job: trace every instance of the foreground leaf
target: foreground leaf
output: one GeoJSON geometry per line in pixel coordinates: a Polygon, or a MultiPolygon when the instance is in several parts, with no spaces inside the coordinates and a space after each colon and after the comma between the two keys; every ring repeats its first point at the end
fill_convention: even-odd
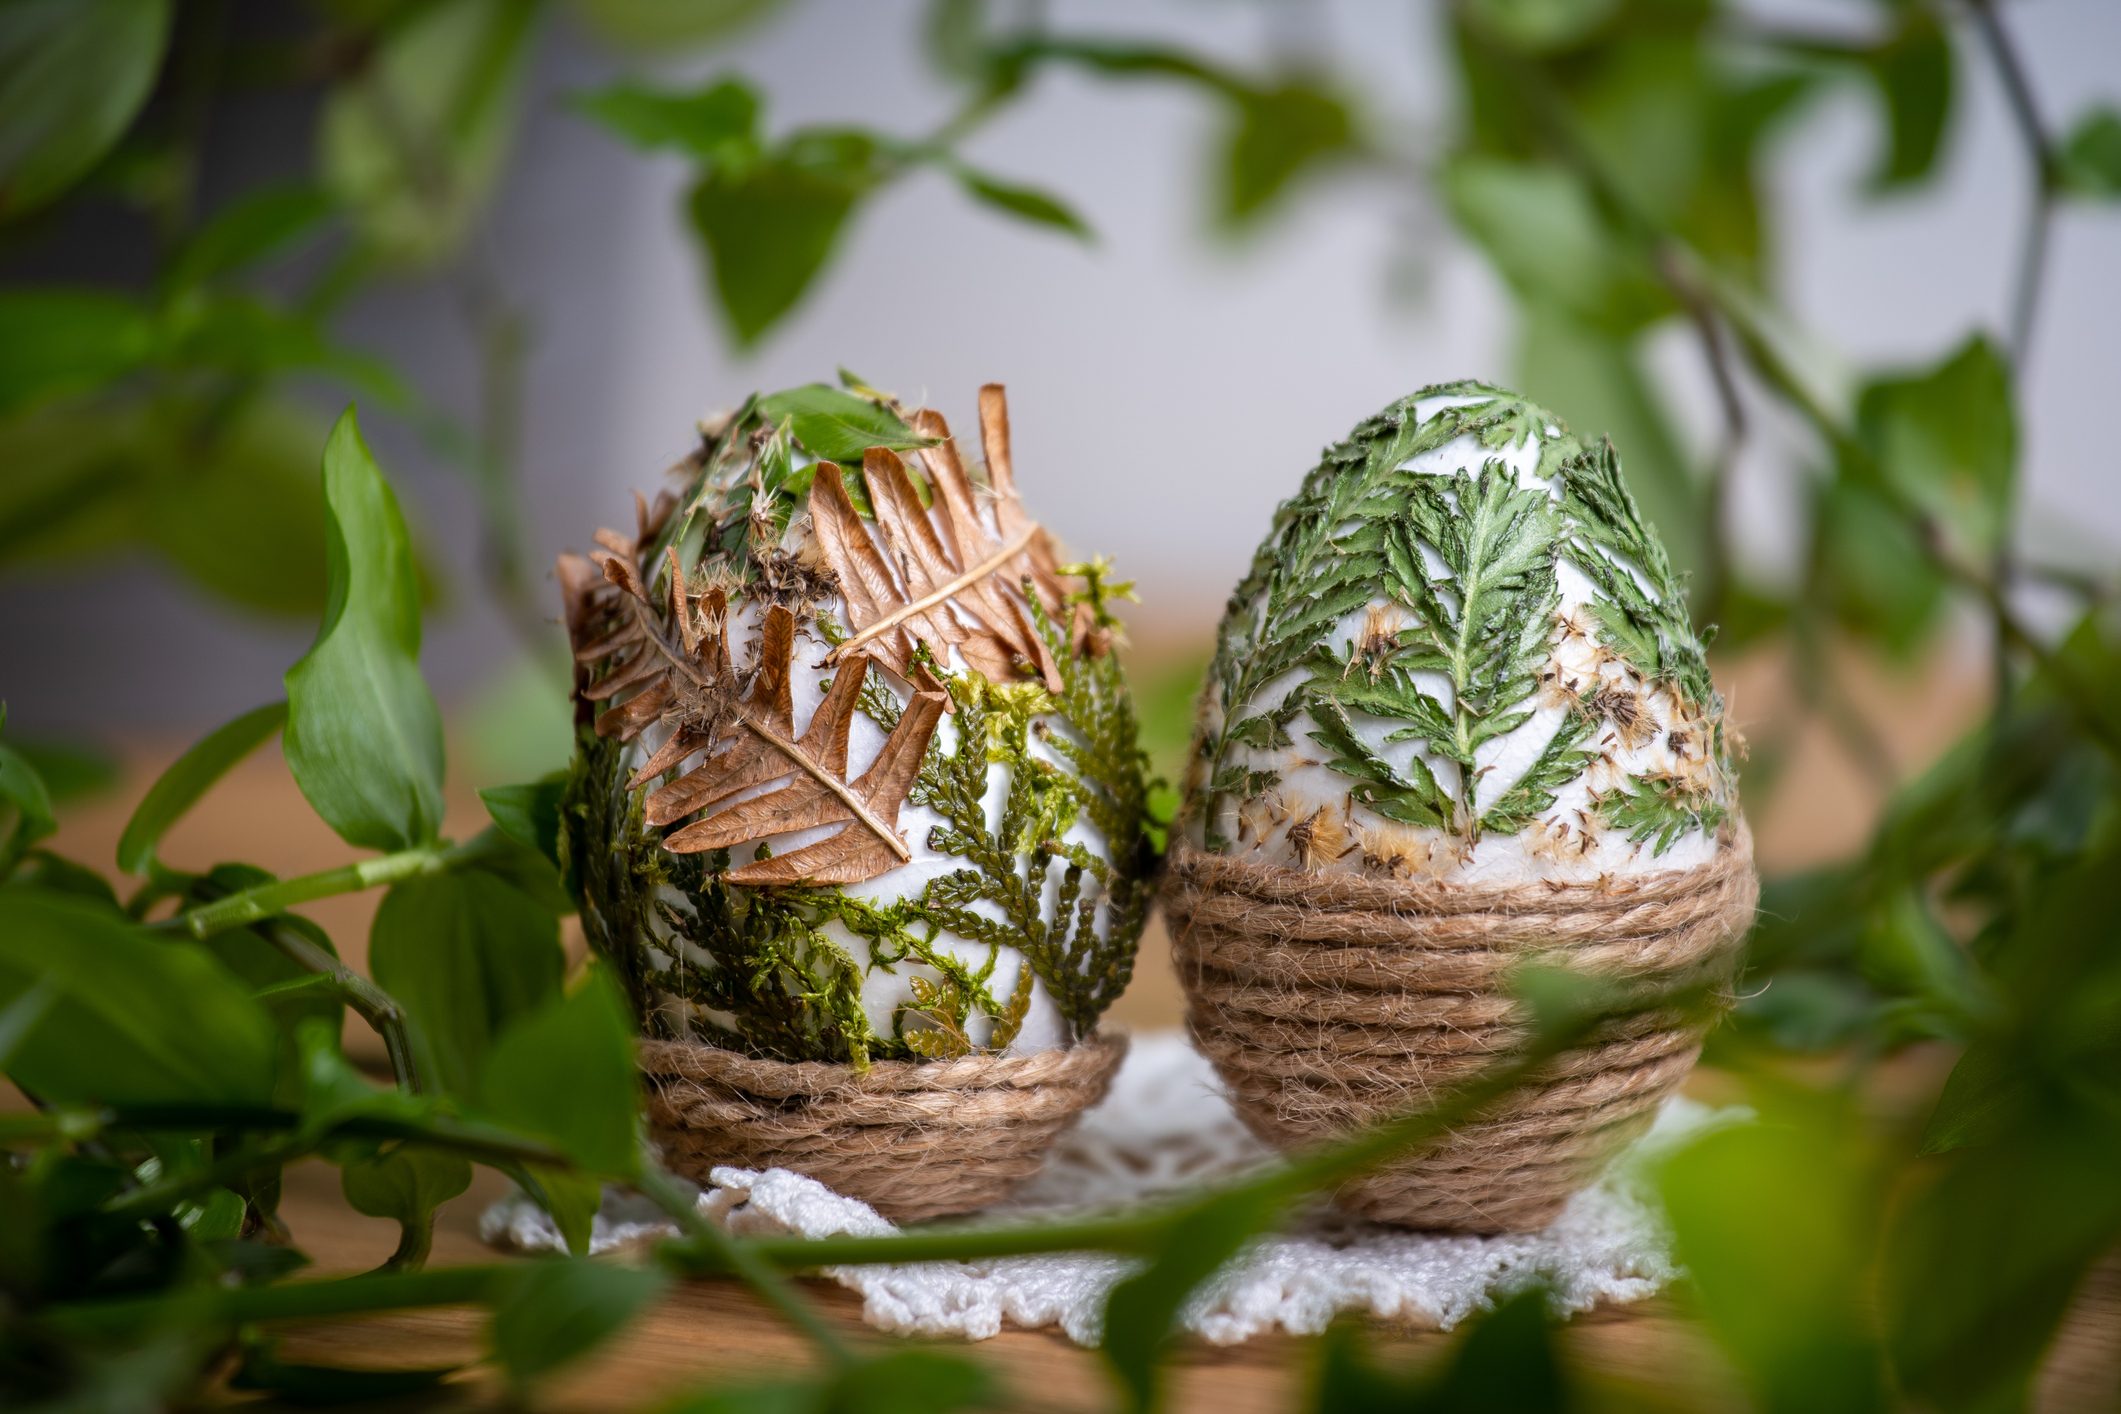
{"type": "Polygon", "coordinates": [[[196,804],[217,781],[277,731],[286,720],[287,704],[277,702],[253,710],[223,725],[192,746],[155,781],[130,817],[117,846],[117,866],[129,874],[148,873],[163,835],[196,804]]]}
{"type": "Polygon", "coordinates": [[[489,1347],[513,1386],[519,1388],[591,1352],[616,1333],[663,1292],[669,1279],[660,1269],[575,1258],[530,1261],[511,1274],[495,1307],[488,1334],[489,1347]]]}
{"type": "Polygon", "coordinates": [[[494,1043],[509,1025],[532,1013],[558,993],[563,964],[556,922],[551,913],[513,885],[484,871],[462,870],[415,878],[391,887],[380,905],[371,930],[370,969],[375,981],[401,1004],[413,1026],[423,1074],[437,1076],[441,1090],[463,1099],[477,1094],[479,1074],[494,1043]]]}
{"type": "Polygon", "coordinates": [[[58,395],[95,388],[141,365],[154,352],[156,333],[146,310],[132,300],[98,291],[51,288],[0,290],[0,412],[9,412],[58,395]]]}
{"type": "Polygon", "coordinates": [[[0,890],[0,1010],[40,986],[55,995],[17,1042],[7,1074],[24,1091],[47,1103],[268,1104],[273,1098],[278,1043],[272,1021],[235,978],[204,952],[185,944],[165,941],[96,904],[19,885],[0,890]]]}
{"type": "Polygon", "coordinates": [[[519,1131],[548,1139],[591,1173],[623,1179],[637,1171],[640,1152],[637,1119],[639,1084],[634,1058],[634,1032],[631,1014],[616,982],[600,967],[571,996],[559,997],[508,1027],[486,1059],[480,1089],[482,1114],[519,1131]]]}
{"type": "Polygon", "coordinates": [[[169,37],[172,0],[13,0],[0,8],[0,221],[13,219],[54,199],[83,175],[121,138],[150,94],[169,37]]]}
{"type": "Polygon", "coordinates": [[[461,1156],[445,1150],[412,1144],[400,1144],[344,1164],[340,1180],[349,1205],[365,1215],[392,1219],[400,1224],[401,1239],[388,1264],[393,1267],[416,1267],[424,1262],[430,1250],[434,1210],[442,1203],[465,1192],[473,1178],[471,1164],[461,1156]]]}
{"type": "Polygon", "coordinates": [[[312,807],[348,842],[379,849],[400,849],[434,840],[442,818],[443,743],[439,713],[417,664],[420,640],[419,591],[410,542],[402,515],[349,410],[334,429],[324,455],[324,493],[328,511],[330,599],[316,642],[284,678],[290,707],[282,744],[291,770],[312,807]]]}
{"type": "Polygon", "coordinates": [[[2121,110],[2101,106],[2085,113],[2061,144],[2057,162],[2059,181],[2072,194],[2099,199],[2121,198],[2121,110]]]}

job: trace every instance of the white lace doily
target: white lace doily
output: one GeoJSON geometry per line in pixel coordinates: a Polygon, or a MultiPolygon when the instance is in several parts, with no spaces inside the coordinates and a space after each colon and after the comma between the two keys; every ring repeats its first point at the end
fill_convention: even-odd
{"type": "MultiPolygon", "coordinates": [[[[1262,1332],[1317,1333],[1341,1312],[1355,1311],[1422,1328],[1446,1329],[1527,1285],[1544,1283],[1562,1315],[1649,1296],[1678,1275],[1663,1225],[1641,1175],[1646,1157],[1737,1113],[1674,1098],[1661,1112],[1652,1130],[1541,1233],[1492,1237],[1408,1233],[1319,1209],[1281,1235],[1261,1239],[1198,1292],[1181,1317],[1185,1328],[1217,1344],[1235,1344],[1262,1332]]],[[[990,1214],[1016,1218],[1109,1209],[1191,1191],[1275,1160],[1235,1119],[1207,1063],[1176,1032],[1138,1035],[1107,1099],[1059,1144],[1043,1171],[990,1214]]],[[[825,1268],[823,1274],[862,1295],[867,1321],[891,1332],[984,1339],[1004,1326],[1057,1327],[1079,1344],[1096,1344],[1106,1295],[1136,1264],[1130,1259],[1086,1252],[961,1262],[825,1268]]],[[[899,1230],[867,1205],[787,1170],[715,1169],[700,1208],[735,1234],[884,1235],[899,1230]]],[[[524,1251],[560,1250],[564,1243],[549,1217],[520,1193],[495,1203],[481,1219],[487,1242],[524,1251]]],[[[612,1189],[595,1221],[591,1249],[600,1251],[673,1232],[639,1196],[612,1189]]]]}

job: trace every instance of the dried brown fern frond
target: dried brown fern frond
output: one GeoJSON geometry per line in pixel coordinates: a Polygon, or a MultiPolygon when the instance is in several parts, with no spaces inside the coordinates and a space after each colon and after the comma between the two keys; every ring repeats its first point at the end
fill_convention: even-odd
{"type": "Polygon", "coordinates": [[[577,662],[594,675],[577,693],[584,705],[625,697],[593,717],[597,734],[629,742],[657,723],[670,733],[629,782],[636,790],[704,750],[708,758],[650,795],[643,808],[650,824],[666,825],[761,785],[794,776],[793,782],[672,833],[665,847],[679,853],[731,847],[786,832],[844,821],[849,828],[786,855],[756,861],[729,872],[737,883],[849,883],[876,876],[911,857],[895,821],[943,707],[940,693],[917,693],[870,769],[853,782],[846,781],[848,733],[868,659],[858,654],[848,659],[802,737],[795,740],[790,679],[796,619],[785,605],[770,605],[761,623],[758,660],[744,692],[729,655],[727,596],[719,587],[694,596],[674,551],[668,550],[667,630],[660,620],[638,557],[660,528],[661,519],[643,508],[636,538],[600,530],[592,557],[562,556],[558,566],[577,662]]]}

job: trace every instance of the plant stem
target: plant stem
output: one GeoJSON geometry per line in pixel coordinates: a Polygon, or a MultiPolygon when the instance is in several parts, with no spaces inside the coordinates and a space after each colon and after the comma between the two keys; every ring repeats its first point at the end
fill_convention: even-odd
{"type": "Polygon", "coordinates": [[[2004,28],[1992,0],[1971,0],[1972,19],[1999,75],[2012,116],[2032,168],[2034,192],[2020,253],[2010,318],[2010,344],[2014,363],[2022,367],[2027,356],[2044,286],[2056,188],[2054,152],[2022,61],[2004,28]]]}
{"type": "Polygon", "coordinates": [[[441,841],[247,889],[182,912],[156,926],[179,929],[197,939],[267,920],[304,903],[435,873],[443,873],[493,853],[499,848],[488,834],[482,834],[460,846],[441,841]]]}
{"type": "Polygon", "coordinates": [[[739,1278],[817,1346],[836,1366],[845,1367],[853,1362],[852,1354],[838,1335],[790,1285],[774,1262],[699,1215],[696,1196],[687,1193],[668,1172],[650,1157],[634,1185],[673,1218],[690,1245],[739,1278]]]}

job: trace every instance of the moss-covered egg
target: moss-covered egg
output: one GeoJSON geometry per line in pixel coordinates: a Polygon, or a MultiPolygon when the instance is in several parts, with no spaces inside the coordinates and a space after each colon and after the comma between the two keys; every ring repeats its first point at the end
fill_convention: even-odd
{"type": "Polygon", "coordinates": [[[562,556],[559,571],[577,663],[578,750],[565,800],[565,845],[589,940],[629,984],[649,1035],[690,1039],[778,1059],[848,1062],[1034,1052],[1079,1041],[1127,982],[1148,899],[1143,757],[1113,642],[1102,564],[1066,565],[1016,495],[1003,390],[990,384],[978,398],[983,470],[972,474],[941,416],[863,387],[810,386],[754,399],[707,428],[664,496],[641,504],[631,533],[600,532],[591,556],[562,556]]]}
{"type": "Polygon", "coordinates": [[[1393,404],[1329,450],[1277,516],[1225,612],[1201,706],[1182,825],[1193,845],[1282,867],[1461,882],[1576,881],[1702,864],[1738,825],[1733,736],[1667,554],[1631,499],[1612,445],[1578,438],[1555,415],[1505,390],[1470,382],[1429,387],[1393,404]]]}

